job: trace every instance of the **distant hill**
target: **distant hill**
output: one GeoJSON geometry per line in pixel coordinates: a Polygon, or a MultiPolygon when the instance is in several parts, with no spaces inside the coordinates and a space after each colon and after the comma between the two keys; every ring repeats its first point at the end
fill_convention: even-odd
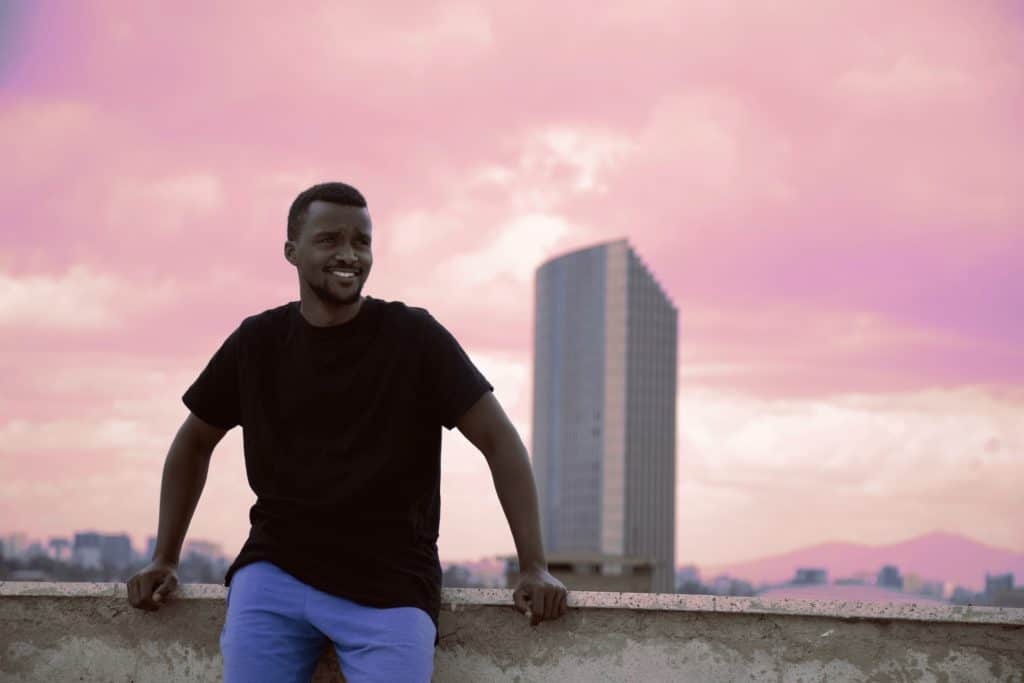
{"type": "Polygon", "coordinates": [[[818,545],[771,557],[702,569],[704,581],[722,573],[758,584],[786,582],[791,579],[798,567],[827,568],[829,581],[852,576],[860,572],[877,572],[884,564],[896,565],[902,574],[916,574],[926,580],[951,581],[974,590],[983,590],[985,574],[1014,573],[1016,585],[1024,584],[1024,554],[989,546],[956,534],[936,532],[891,545],[877,546],[837,542],[818,545]]]}

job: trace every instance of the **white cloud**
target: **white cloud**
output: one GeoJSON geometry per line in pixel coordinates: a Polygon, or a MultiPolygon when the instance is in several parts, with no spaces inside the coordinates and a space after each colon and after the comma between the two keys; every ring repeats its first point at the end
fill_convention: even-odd
{"type": "Polygon", "coordinates": [[[701,556],[719,561],[741,559],[719,555],[743,547],[750,558],[806,544],[809,538],[881,543],[939,529],[964,533],[997,545],[1021,548],[1024,530],[1014,519],[1024,478],[1024,421],[1019,420],[1024,397],[975,388],[886,395],[856,395],[808,400],[772,400],[705,390],[681,392],[679,404],[679,541],[682,558],[701,556]]]}
{"type": "Polygon", "coordinates": [[[93,453],[155,456],[164,454],[173,434],[156,427],[146,421],[115,416],[107,418],[94,420],[71,418],[63,418],[38,420],[14,419],[0,425],[0,441],[7,456],[20,456],[35,453],[93,453]]]}
{"type": "Polygon", "coordinates": [[[574,173],[570,187],[577,192],[593,191],[604,192],[607,188],[602,184],[603,176],[608,170],[613,169],[621,158],[634,151],[635,143],[621,134],[598,128],[566,125],[554,125],[533,132],[526,140],[520,162],[520,174],[526,179],[540,172],[546,175],[552,175],[560,165],[571,168],[574,173]]]}
{"type": "Polygon", "coordinates": [[[142,228],[149,232],[161,234],[175,234],[189,227],[190,222],[209,216],[220,209],[225,201],[220,177],[208,172],[189,173],[142,181],[131,178],[122,178],[116,181],[107,204],[106,222],[117,230],[135,230],[142,228]]]}
{"type": "Polygon", "coordinates": [[[462,213],[451,208],[441,211],[413,210],[398,214],[389,225],[385,239],[398,258],[420,258],[422,263],[429,263],[432,256],[423,257],[437,251],[440,245],[449,244],[449,239],[465,233],[462,213]]]}
{"type": "Polygon", "coordinates": [[[550,253],[554,247],[575,232],[574,226],[563,216],[543,213],[530,213],[513,217],[501,225],[495,232],[497,237],[489,244],[477,250],[461,253],[443,262],[438,269],[444,276],[456,282],[462,287],[475,287],[487,282],[509,277],[519,284],[525,285],[530,283],[537,265],[550,253]]]}
{"type": "Polygon", "coordinates": [[[100,329],[111,325],[115,320],[110,307],[111,302],[120,289],[120,283],[113,276],[93,272],[85,266],[73,266],[63,276],[35,275],[19,278],[0,272],[0,326],[7,327],[25,326],[64,329],[100,329]]]}

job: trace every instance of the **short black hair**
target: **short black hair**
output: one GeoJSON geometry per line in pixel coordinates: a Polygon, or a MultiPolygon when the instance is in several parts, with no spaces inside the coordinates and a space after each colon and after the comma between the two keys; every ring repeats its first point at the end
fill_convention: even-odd
{"type": "Polygon", "coordinates": [[[343,182],[328,182],[315,185],[301,192],[294,200],[289,210],[287,222],[287,236],[289,241],[297,239],[301,226],[305,218],[309,205],[314,201],[320,200],[336,204],[361,208],[367,208],[366,198],[354,187],[343,182]]]}

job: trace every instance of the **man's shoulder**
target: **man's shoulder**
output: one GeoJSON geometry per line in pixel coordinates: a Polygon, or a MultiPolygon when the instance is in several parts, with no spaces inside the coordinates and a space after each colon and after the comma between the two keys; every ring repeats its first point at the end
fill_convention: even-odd
{"type": "Polygon", "coordinates": [[[240,332],[244,334],[259,334],[279,330],[287,326],[291,309],[295,306],[295,302],[290,302],[285,304],[245,317],[239,325],[240,332]]]}
{"type": "Polygon", "coordinates": [[[426,308],[414,306],[398,300],[392,301],[373,299],[384,317],[402,327],[421,329],[438,324],[426,308]]]}

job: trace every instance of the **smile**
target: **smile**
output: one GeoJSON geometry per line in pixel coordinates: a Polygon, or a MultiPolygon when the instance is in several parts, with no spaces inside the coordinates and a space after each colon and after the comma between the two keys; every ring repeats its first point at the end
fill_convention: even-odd
{"type": "Polygon", "coordinates": [[[333,275],[342,279],[354,279],[358,274],[357,272],[349,271],[334,270],[329,272],[333,275]]]}

